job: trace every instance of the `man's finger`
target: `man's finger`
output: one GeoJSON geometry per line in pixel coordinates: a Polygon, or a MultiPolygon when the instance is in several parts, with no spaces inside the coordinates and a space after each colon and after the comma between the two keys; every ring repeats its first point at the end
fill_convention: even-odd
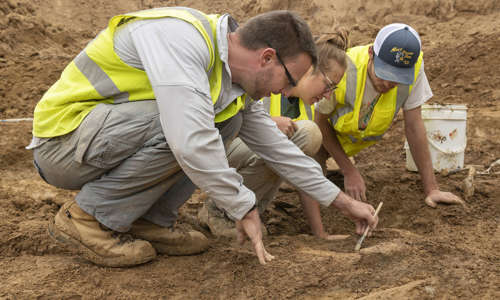
{"type": "Polygon", "coordinates": [[[353,189],[349,188],[346,189],[346,194],[355,199],[356,199],[356,193],[354,192],[357,192],[353,189]]]}
{"type": "Polygon", "coordinates": [[[268,261],[270,261],[274,259],[275,257],[269,253],[264,249],[265,259],[268,261]]]}
{"type": "Polygon", "coordinates": [[[237,243],[241,245],[242,245],[245,243],[246,239],[247,236],[242,224],[241,225],[241,221],[237,221],[239,222],[236,222],[237,236],[237,243]]]}
{"type": "Polygon", "coordinates": [[[259,260],[260,264],[265,265],[266,263],[266,255],[264,247],[262,242],[259,242],[255,245],[254,249],[256,253],[259,260]]]}
{"type": "Polygon", "coordinates": [[[457,204],[462,205],[465,209],[466,207],[466,203],[459,197],[455,195],[451,194],[450,196],[442,199],[438,199],[436,202],[440,203],[453,204],[457,204]]]}
{"type": "Polygon", "coordinates": [[[258,252],[257,254],[259,262],[261,265],[265,265],[266,263],[266,261],[263,253],[262,252],[258,252]]]}
{"type": "Polygon", "coordinates": [[[355,222],[356,226],[356,232],[358,235],[362,235],[364,231],[363,225],[362,225],[361,221],[357,221],[355,222]]]}
{"type": "Polygon", "coordinates": [[[439,199],[435,202],[439,203],[454,204],[462,204],[463,202],[463,201],[457,198],[445,198],[443,199],[439,199]]]}
{"type": "Polygon", "coordinates": [[[355,199],[359,201],[361,201],[361,194],[359,190],[356,190],[355,192],[356,198],[355,199]]]}
{"type": "Polygon", "coordinates": [[[436,208],[437,206],[437,205],[432,199],[430,196],[427,196],[424,201],[427,205],[433,208],[436,208]]]}
{"type": "Polygon", "coordinates": [[[363,221],[367,224],[365,225],[371,228],[369,229],[371,229],[369,233],[371,232],[371,230],[375,229],[378,223],[378,216],[374,216],[376,211],[373,206],[369,205],[368,205],[371,216],[369,216],[364,220],[363,221]]]}
{"type": "Polygon", "coordinates": [[[363,191],[359,194],[361,194],[361,198],[363,202],[367,202],[366,194],[365,191],[363,191]]]}
{"type": "Polygon", "coordinates": [[[463,200],[459,197],[455,195],[451,194],[448,198],[447,196],[447,200],[449,200],[449,203],[460,204],[465,204],[463,200]]]}

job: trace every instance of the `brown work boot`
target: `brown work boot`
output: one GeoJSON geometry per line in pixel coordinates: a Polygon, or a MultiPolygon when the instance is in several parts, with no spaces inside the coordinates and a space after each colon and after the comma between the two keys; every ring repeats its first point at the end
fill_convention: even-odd
{"type": "Polygon", "coordinates": [[[182,224],[176,225],[170,228],[160,226],[152,223],[144,219],[139,219],[134,222],[130,231],[129,232],[135,237],[149,241],[154,247],[158,253],[172,255],[191,255],[203,252],[209,247],[209,240],[200,232],[194,230],[186,224],[182,224]]]}
{"type": "MultiPolygon", "coordinates": [[[[202,207],[198,213],[198,219],[201,226],[208,228],[213,235],[217,237],[236,238],[237,236],[237,230],[235,224],[235,222],[228,218],[224,212],[217,208],[214,202],[210,199],[206,199],[202,207]]],[[[264,224],[261,222],[261,228],[263,236],[267,236],[267,230],[264,224]]]]}
{"type": "Polygon", "coordinates": [[[92,216],[85,213],[73,199],[65,203],[60,209],[53,220],[49,221],[49,234],[59,242],[76,246],[83,257],[98,265],[109,267],[120,267],[133,266],[150,261],[156,257],[156,251],[149,242],[142,240],[138,240],[127,234],[116,232],[103,226],[92,216]]]}
{"type": "Polygon", "coordinates": [[[206,199],[202,207],[198,213],[198,218],[200,225],[209,229],[214,236],[219,237],[236,238],[237,234],[235,223],[231,220],[220,210],[216,207],[212,200],[206,199]]]}

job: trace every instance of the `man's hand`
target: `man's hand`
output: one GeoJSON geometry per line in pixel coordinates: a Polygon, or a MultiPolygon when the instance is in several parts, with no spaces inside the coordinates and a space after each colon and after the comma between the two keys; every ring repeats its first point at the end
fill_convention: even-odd
{"type": "Polygon", "coordinates": [[[346,194],[359,201],[366,202],[366,188],[365,183],[361,175],[357,169],[353,168],[351,172],[346,172],[344,175],[344,186],[346,194]]]}
{"type": "Polygon", "coordinates": [[[294,134],[297,129],[296,125],[292,120],[292,119],[287,117],[275,116],[277,117],[272,117],[272,119],[276,124],[279,129],[289,138],[291,138],[294,134]]]}
{"type": "Polygon", "coordinates": [[[274,259],[274,257],[265,250],[262,239],[261,223],[257,208],[249,211],[245,217],[241,221],[236,221],[237,235],[237,239],[240,244],[244,244],[248,237],[251,241],[253,246],[260,263],[264,265],[265,263],[274,259]]]}
{"type": "Polygon", "coordinates": [[[438,190],[432,190],[427,196],[425,199],[425,203],[429,206],[435,208],[436,208],[438,203],[451,204],[460,204],[464,206],[465,206],[465,202],[459,197],[449,192],[445,192],[438,190]]]}
{"type": "Polygon", "coordinates": [[[356,225],[356,234],[362,235],[367,226],[368,226],[373,230],[377,226],[378,220],[378,216],[374,216],[375,210],[372,206],[368,204],[354,199],[342,192],[340,192],[336,199],[333,201],[332,205],[339,209],[341,213],[350,218],[356,225]]]}

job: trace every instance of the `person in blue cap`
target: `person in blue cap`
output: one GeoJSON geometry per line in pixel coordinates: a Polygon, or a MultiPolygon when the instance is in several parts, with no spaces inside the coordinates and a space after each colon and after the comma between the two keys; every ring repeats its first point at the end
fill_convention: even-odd
{"type": "MultiPolygon", "coordinates": [[[[423,54],[419,35],[411,26],[401,23],[394,23],[384,27],[379,31],[373,44],[354,47],[347,50],[348,62],[347,69],[335,92],[329,99],[324,99],[316,104],[315,120],[320,127],[323,137],[323,146],[316,159],[323,164],[329,155],[335,160],[344,176],[344,185],[346,193],[356,199],[366,201],[366,186],[362,176],[349,158],[363,149],[380,141],[384,133],[390,128],[400,109],[403,109],[405,132],[411,152],[421,176],[426,196],[425,203],[434,208],[439,203],[457,204],[463,202],[460,198],[449,192],[444,192],[440,190],[434,175],[425,130],[421,116],[421,106],[433,96],[424,68],[423,54]]],[[[315,232],[322,232],[323,228],[318,205],[311,201],[311,205],[316,206],[308,220],[313,220],[311,227],[315,232]]]]}

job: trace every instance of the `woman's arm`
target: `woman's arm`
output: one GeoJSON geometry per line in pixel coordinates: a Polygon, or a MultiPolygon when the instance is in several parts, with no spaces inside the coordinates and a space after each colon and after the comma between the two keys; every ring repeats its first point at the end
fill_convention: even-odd
{"type": "Polygon", "coordinates": [[[344,176],[344,184],[345,192],[356,200],[366,201],[366,187],[363,178],[357,169],[347,155],[340,144],[334,130],[328,121],[328,115],[322,114],[316,110],[315,115],[315,121],[318,125],[323,136],[323,145],[328,152],[333,158],[340,168],[344,176]]]}

